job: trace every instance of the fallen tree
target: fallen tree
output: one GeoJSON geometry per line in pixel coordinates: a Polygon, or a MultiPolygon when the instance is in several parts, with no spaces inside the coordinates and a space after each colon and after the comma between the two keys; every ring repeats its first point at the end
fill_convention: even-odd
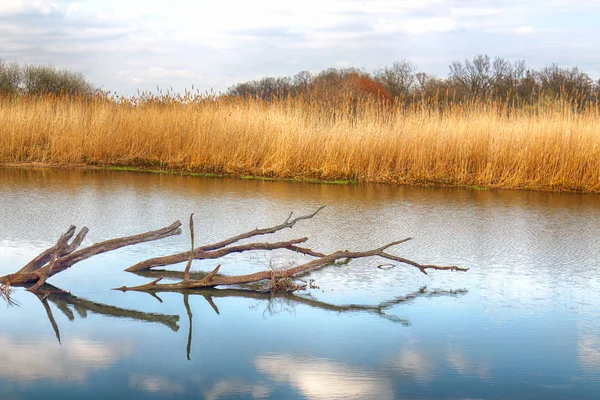
{"type": "Polygon", "coordinates": [[[77,263],[93,256],[121,248],[127,246],[160,239],[175,235],[179,235],[181,223],[176,221],[168,227],[132,236],[112,239],[97,243],[83,249],[77,250],[82,243],[89,230],[84,226],[70,243],[69,242],[77,230],[75,226],[71,226],[58,240],[56,244],[41,253],[17,272],[0,277],[0,284],[18,286],[33,284],[28,290],[35,291],[41,288],[48,278],[65,270],[77,263]]]}
{"type": "Polygon", "coordinates": [[[388,253],[387,249],[413,239],[410,237],[392,242],[371,250],[354,252],[350,251],[338,251],[328,254],[321,253],[311,249],[296,246],[300,243],[305,242],[309,239],[305,237],[282,242],[268,243],[252,243],[243,245],[231,246],[241,240],[274,233],[287,228],[292,228],[297,222],[313,218],[320,211],[326,206],[322,206],[311,214],[292,219],[293,213],[281,224],[272,227],[252,230],[217,243],[206,245],[194,248],[193,213],[190,217],[190,228],[191,248],[189,252],[184,252],[168,256],[149,259],[130,267],[125,271],[136,272],[147,270],[156,267],[188,261],[184,271],[183,279],[174,283],[158,283],[164,279],[162,275],[148,283],[131,287],[123,286],[115,289],[123,291],[173,291],[206,288],[213,288],[219,286],[240,285],[264,281],[270,282],[269,290],[274,291],[293,291],[306,286],[293,284],[291,280],[298,276],[335,263],[340,260],[347,260],[377,256],[382,258],[415,267],[426,275],[428,269],[436,270],[467,271],[468,269],[455,266],[441,266],[430,264],[421,264],[411,260],[388,253]],[[219,275],[220,264],[209,273],[200,279],[190,279],[190,269],[194,259],[216,259],[228,254],[259,250],[285,249],[313,257],[311,261],[290,268],[266,270],[244,275],[229,276],[219,275]]]}
{"type": "MultiPolygon", "coordinates": [[[[241,240],[262,236],[290,228],[300,221],[311,219],[326,206],[322,206],[312,213],[292,219],[293,213],[281,224],[267,228],[257,229],[211,244],[194,247],[193,213],[190,217],[190,229],[191,247],[190,251],[145,260],[125,270],[131,272],[146,271],[158,266],[170,265],[187,261],[182,279],[174,283],[160,283],[165,276],[161,276],[148,283],[132,287],[122,286],[117,290],[154,292],[161,291],[177,291],[222,286],[241,285],[259,282],[268,282],[270,291],[292,291],[307,286],[291,283],[300,275],[342,261],[370,257],[378,257],[417,268],[421,272],[427,275],[427,270],[467,271],[468,269],[455,266],[442,266],[430,264],[421,264],[405,258],[391,254],[386,250],[412,239],[410,237],[388,243],[373,249],[362,251],[338,251],[327,254],[297,246],[307,241],[306,237],[279,242],[264,242],[237,244],[241,240]],[[313,257],[310,261],[289,268],[266,270],[244,275],[226,276],[219,274],[221,265],[217,265],[211,272],[198,279],[193,279],[190,272],[193,260],[204,259],[217,259],[229,254],[253,251],[271,251],[278,249],[283,249],[313,257]]],[[[177,221],[167,227],[133,236],[112,239],[95,244],[77,251],[89,230],[85,227],[69,242],[75,233],[76,228],[72,225],[67,232],[60,237],[56,244],[43,252],[16,273],[0,277],[0,284],[9,285],[31,285],[28,290],[36,292],[42,287],[48,278],[71,267],[78,262],[99,254],[127,246],[164,238],[181,233],[181,222],[177,221]]]]}

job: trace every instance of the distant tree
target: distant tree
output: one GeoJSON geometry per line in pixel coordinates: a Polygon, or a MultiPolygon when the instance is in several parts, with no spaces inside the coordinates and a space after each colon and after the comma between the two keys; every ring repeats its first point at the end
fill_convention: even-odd
{"type": "Polygon", "coordinates": [[[556,63],[541,69],[538,73],[538,78],[541,90],[548,94],[560,94],[568,96],[580,96],[586,99],[590,97],[594,91],[594,84],[592,79],[585,73],[581,71],[576,67],[570,69],[560,68],[556,63]]]}
{"type": "Polygon", "coordinates": [[[478,97],[483,97],[489,94],[493,86],[492,64],[488,55],[476,55],[472,61],[466,59],[464,64],[458,61],[454,61],[450,66],[449,78],[456,83],[464,87],[469,92],[471,96],[478,97]]]}
{"type": "Polygon", "coordinates": [[[291,78],[287,77],[266,77],[261,79],[237,84],[228,89],[228,94],[241,97],[246,97],[259,98],[265,100],[272,100],[276,98],[282,98],[286,97],[292,93],[293,87],[291,78]]]}
{"type": "Polygon", "coordinates": [[[19,92],[19,85],[21,81],[21,71],[19,66],[16,62],[9,63],[5,60],[0,58],[0,94],[13,94],[19,92]]]}
{"type": "Polygon", "coordinates": [[[299,87],[304,87],[309,85],[313,82],[314,76],[310,71],[301,71],[295,75],[292,79],[293,83],[294,86],[299,87]]]}
{"type": "Polygon", "coordinates": [[[368,73],[363,70],[352,68],[339,69],[331,68],[320,73],[314,78],[311,86],[313,95],[322,100],[331,101],[336,101],[340,99],[347,99],[360,100],[371,99],[381,101],[390,101],[392,97],[388,90],[381,83],[374,80],[368,73]]]}
{"type": "Polygon", "coordinates": [[[397,98],[404,97],[409,97],[413,92],[417,83],[416,70],[416,66],[407,60],[394,61],[391,66],[387,66],[381,69],[376,70],[374,74],[374,79],[383,85],[392,96],[397,98]]]}
{"type": "Polygon", "coordinates": [[[81,73],[74,72],[64,69],[60,69],[49,66],[35,66],[29,65],[24,68],[22,78],[23,89],[26,94],[51,94],[60,95],[64,94],[73,95],[90,95],[94,93],[94,88],[81,73]]]}

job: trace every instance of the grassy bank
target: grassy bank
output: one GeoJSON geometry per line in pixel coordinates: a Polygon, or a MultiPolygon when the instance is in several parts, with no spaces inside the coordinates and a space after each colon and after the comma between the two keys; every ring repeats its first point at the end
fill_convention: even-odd
{"type": "Polygon", "coordinates": [[[163,100],[136,104],[63,97],[34,98],[25,96],[0,99],[0,163],[43,163],[57,165],[81,164],[234,176],[247,176],[286,179],[452,185],[486,187],[600,192],[600,108],[592,105],[576,113],[568,102],[558,101],[537,104],[533,107],[509,111],[506,105],[491,102],[439,107],[417,104],[403,110],[367,103],[356,106],[348,102],[325,108],[297,99],[269,103],[253,100],[229,99],[209,99],[187,103],[163,100]]]}

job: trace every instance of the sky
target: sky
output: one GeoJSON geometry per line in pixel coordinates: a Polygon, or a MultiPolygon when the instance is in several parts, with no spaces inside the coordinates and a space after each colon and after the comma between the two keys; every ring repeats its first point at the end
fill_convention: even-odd
{"type": "Polygon", "coordinates": [[[83,73],[94,85],[113,92],[130,95],[142,90],[192,89],[222,91],[236,83],[268,76],[290,76],[304,70],[316,72],[331,67],[355,67],[372,71],[403,59],[411,60],[421,71],[445,77],[452,61],[470,59],[479,53],[512,61],[524,59],[532,69],[557,62],[561,67],[577,66],[596,80],[600,77],[600,0],[480,0],[393,0],[383,1],[333,0],[303,1],[265,0],[242,1],[220,0],[0,0],[0,58],[21,63],[50,65],[83,73]]]}

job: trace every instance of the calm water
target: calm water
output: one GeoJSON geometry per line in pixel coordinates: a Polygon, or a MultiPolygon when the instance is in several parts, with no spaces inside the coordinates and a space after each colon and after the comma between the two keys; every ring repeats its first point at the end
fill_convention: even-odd
{"type": "MultiPolygon", "coordinates": [[[[309,236],[312,249],[328,252],[342,249],[363,250],[411,235],[416,239],[390,251],[417,261],[470,267],[469,273],[433,272],[428,277],[409,267],[376,268],[383,260],[356,260],[345,266],[326,269],[312,275],[319,287],[296,297],[276,298],[237,291],[213,291],[188,294],[162,293],[156,298],[147,294],[110,291],[113,287],[146,283],[148,279],[122,270],[145,258],[187,250],[187,235],[126,248],[90,259],[48,280],[62,290],[43,299],[19,289],[13,294],[20,306],[0,306],[0,399],[128,398],[221,399],[520,399],[600,399],[600,196],[375,186],[339,186],[193,178],[119,172],[0,169],[0,276],[17,270],[58,238],[70,224],[91,228],[85,244],[162,227],[195,212],[196,242],[207,243],[258,227],[281,224],[290,212],[309,213],[324,203],[328,205],[321,215],[262,241],[309,236]],[[382,311],[343,307],[350,304],[372,306],[392,300],[382,311]],[[431,295],[433,290],[468,290],[460,295],[431,295]],[[417,292],[417,298],[402,302],[399,296],[417,292]]],[[[278,252],[270,255],[245,253],[221,259],[223,273],[237,274],[300,261],[298,256],[278,252]]],[[[213,269],[217,261],[195,262],[195,270],[213,269]]]]}

